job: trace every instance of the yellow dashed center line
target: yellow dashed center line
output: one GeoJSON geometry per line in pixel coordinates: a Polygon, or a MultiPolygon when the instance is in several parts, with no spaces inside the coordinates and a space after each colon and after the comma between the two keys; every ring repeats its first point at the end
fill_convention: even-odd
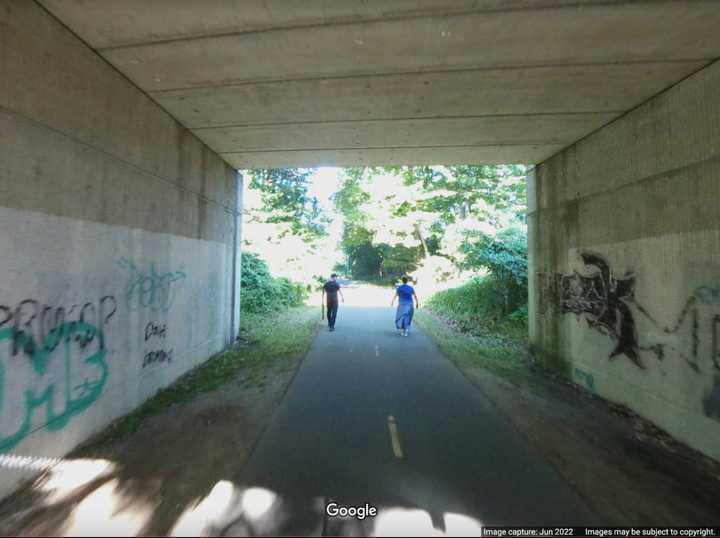
{"type": "Polygon", "coordinates": [[[388,418],[388,426],[390,434],[393,452],[396,458],[401,459],[403,458],[403,454],[399,438],[397,427],[394,416],[390,415],[388,418]]]}

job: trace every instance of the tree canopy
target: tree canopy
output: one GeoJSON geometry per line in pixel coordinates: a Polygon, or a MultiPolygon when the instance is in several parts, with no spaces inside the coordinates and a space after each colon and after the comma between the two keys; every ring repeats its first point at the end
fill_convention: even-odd
{"type": "Polygon", "coordinates": [[[249,171],[250,188],[258,190],[261,194],[262,205],[255,215],[255,221],[276,224],[285,224],[289,226],[288,231],[309,240],[315,240],[328,234],[326,228],[329,220],[321,211],[317,198],[308,196],[308,178],[313,174],[313,169],[293,168],[283,168],[281,169],[259,169],[249,171]]]}
{"type": "Polygon", "coordinates": [[[489,244],[499,231],[514,227],[521,231],[524,226],[525,198],[524,167],[511,165],[487,166],[412,166],[373,168],[350,168],[345,170],[340,189],[334,198],[335,207],[344,220],[342,248],[347,258],[346,269],[357,278],[396,278],[401,274],[414,271],[440,257],[461,269],[489,268],[485,260],[477,255],[477,249],[489,244]]]}

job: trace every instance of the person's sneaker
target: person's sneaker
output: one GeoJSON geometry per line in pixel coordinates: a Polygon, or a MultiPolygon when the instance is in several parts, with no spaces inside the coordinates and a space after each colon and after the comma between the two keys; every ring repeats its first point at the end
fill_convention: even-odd
{"type": "Polygon", "coordinates": [[[333,327],[329,327],[329,332],[334,332],[335,328],[333,327]]]}

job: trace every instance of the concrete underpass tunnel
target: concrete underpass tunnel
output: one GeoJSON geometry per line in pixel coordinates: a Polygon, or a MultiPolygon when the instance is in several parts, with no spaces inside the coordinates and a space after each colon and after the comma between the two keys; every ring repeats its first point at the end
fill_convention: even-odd
{"type": "MultiPolygon", "coordinates": [[[[411,165],[520,162],[528,164],[529,314],[531,351],[539,361],[601,397],[626,406],[710,458],[720,459],[720,63],[720,9],[716,1],[470,1],[285,3],[281,2],[126,2],[66,0],[3,0],[0,4],[0,400],[0,451],[4,456],[59,458],[231,343],[238,331],[242,187],[238,169],[325,166],[411,165]]],[[[0,495],[8,495],[34,472],[1,467],[0,495]]]]}

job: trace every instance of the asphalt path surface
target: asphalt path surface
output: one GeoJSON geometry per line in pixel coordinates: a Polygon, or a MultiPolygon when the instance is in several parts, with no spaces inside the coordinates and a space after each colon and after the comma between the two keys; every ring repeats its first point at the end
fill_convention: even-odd
{"type": "Polygon", "coordinates": [[[392,308],[340,306],[335,333],[323,329],[314,341],[273,420],[257,444],[249,460],[235,480],[239,484],[272,492],[273,505],[259,514],[241,513],[229,518],[217,533],[228,535],[299,535],[478,534],[480,525],[537,525],[558,526],[602,524],[572,488],[538,455],[480,391],[472,385],[416,326],[406,338],[394,329],[394,312],[392,308]],[[324,507],[332,501],[342,506],[375,506],[380,514],[365,519],[328,517],[324,507]]]}

